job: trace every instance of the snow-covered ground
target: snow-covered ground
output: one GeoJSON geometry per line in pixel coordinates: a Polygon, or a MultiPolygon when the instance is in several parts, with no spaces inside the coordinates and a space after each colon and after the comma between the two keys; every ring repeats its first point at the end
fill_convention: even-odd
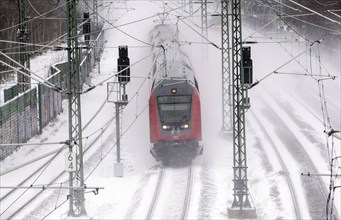
{"type": "MultiPolygon", "coordinates": [[[[312,182],[317,182],[316,177],[301,176],[301,173],[313,172],[295,155],[295,150],[299,148],[307,153],[314,163],[319,173],[328,175],[329,171],[328,149],[323,131],[322,115],[317,82],[311,77],[273,74],[249,91],[252,106],[246,114],[246,136],[249,186],[252,202],[257,211],[258,219],[294,219],[295,213],[289,189],[286,181],[287,175],[293,180],[302,219],[312,219],[315,213],[324,213],[325,205],[312,210],[312,192],[306,190],[308,179],[313,178],[312,182]],[[284,173],[276,153],[277,148],[288,169],[288,173],[284,173]]],[[[146,217],[158,173],[157,163],[149,152],[148,98],[152,82],[147,77],[152,67],[152,56],[130,68],[132,79],[127,88],[130,101],[122,114],[122,138],[121,155],[124,166],[124,178],[114,177],[114,164],[116,160],[115,135],[115,124],[111,123],[109,129],[102,135],[94,150],[88,151],[85,155],[85,171],[86,185],[90,187],[104,187],[97,196],[92,193],[85,194],[86,201],[85,206],[89,217],[96,219],[141,219],[146,217]]],[[[221,51],[210,45],[203,46],[195,43],[182,45],[189,56],[195,69],[200,88],[202,115],[204,154],[194,161],[194,183],[188,218],[193,219],[227,219],[227,208],[231,207],[233,196],[232,168],[233,164],[233,153],[232,136],[221,132],[222,123],[221,72],[221,51]]],[[[117,19],[118,30],[105,23],[105,47],[100,64],[100,74],[97,67],[93,70],[91,83],[95,85],[114,74],[116,69],[119,45],[128,45],[131,64],[149,55],[151,51],[149,32],[158,21],[159,16],[143,20],[159,12],[180,6],[172,2],[163,8],[161,1],[129,1],[125,7],[135,9],[117,13],[117,9],[112,9],[110,13],[102,13],[109,20],[117,19]]],[[[58,207],[66,198],[68,191],[61,190],[46,190],[30,207],[18,215],[16,219],[40,219],[48,215],[46,219],[58,219],[67,217],[68,202],[58,207]]],[[[254,78],[258,80],[292,58],[277,44],[256,44],[251,46],[254,66],[254,78]]],[[[1,173],[45,153],[60,149],[61,145],[23,147],[1,163],[1,173]]],[[[67,112],[67,104],[65,100],[63,113],[43,131],[43,134],[32,139],[30,143],[65,141],[68,135],[67,112]]],[[[326,100],[332,125],[335,130],[340,130],[340,76],[335,80],[325,80],[326,100]]],[[[82,123],[84,126],[106,100],[108,86],[104,83],[82,97],[82,123]]],[[[85,149],[91,143],[95,132],[99,132],[106,122],[115,116],[114,103],[106,103],[103,109],[83,133],[85,149]]],[[[64,169],[64,156],[55,159],[36,181],[34,185],[45,184],[51,174],[64,169]]],[[[16,185],[19,178],[27,173],[33,166],[0,176],[1,186],[16,185]]],[[[189,42],[201,42],[201,37],[182,22],[178,21],[181,40],[189,42]]],[[[211,41],[220,46],[220,27],[211,27],[208,36],[211,41]]],[[[284,72],[303,72],[300,66],[292,62],[280,71],[284,72]]],[[[340,67],[330,64],[322,57],[332,75],[340,75],[340,67]]],[[[170,11],[167,22],[177,23],[175,15],[186,14],[180,10],[170,11]]],[[[165,196],[159,204],[177,204],[177,197],[165,196]]],[[[340,190],[336,188],[335,203],[338,213],[341,213],[340,190]]],[[[297,44],[285,45],[294,53],[305,49],[297,44]]],[[[334,139],[335,155],[340,155],[340,140],[334,139]]],[[[4,213],[5,206],[3,202],[0,209],[2,214],[1,219],[9,215],[10,209],[4,213]]],[[[66,175],[55,184],[68,185],[66,175]]],[[[329,186],[329,177],[322,177],[327,189],[329,186]]],[[[242,31],[245,37],[254,32],[247,29],[242,31]]],[[[170,216],[157,213],[158,218],[170,216]]],[[[195,18],[193,22],[199,23],[199,18],[195,18]]],[[[341,185],[338,179],[334,186],[341,185]]],[[[20,198],[13,206],[20,204],[20,198]]],[[[318,67],[314,66],[314,71],[318,71],[318,67]]],[[[176,190],[169,185],[169,190],[176,190]]],[[[334,55],[341,58],[340,53],[334,55]]],[[[1,196],[6,192],[2,189],[1,196]]]]}

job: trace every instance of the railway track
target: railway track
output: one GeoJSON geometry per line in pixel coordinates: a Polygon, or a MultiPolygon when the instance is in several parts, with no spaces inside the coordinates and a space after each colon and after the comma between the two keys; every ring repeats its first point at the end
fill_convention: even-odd
{"type": "Polygon", "coordinates": [[[152,200],[145,219],[162,218],[183,219],[187,219],[188,212],[189,208],[192,189],[193,177],[193,167],[191,164],[187,169],[182,167],[180,171],[170,168],[163,168],[160,170],[152,200]],[[168,201],[173,200],[175,196],[177,198],[176,203],[182,207],[171,207],[172,211],[172,216],[164,216],[168,214],[165,214],[164,212],[166,204],[161,204],[162,202],[159,198],[163,196],[164,199],[170,198],[168,201]],[[185,186],[183,181],[184,172],[187,172],[185,186]],[[185,189],[184,193],[179,193],[183,195],[180,195],[177,191],[181,191],[181,189],[185,189]],[[167,179],[169,180],[165,182],[165,178],[168,176],[172,177],[167,179]],[[170,184],[173,187],[169,188],[170,184]],[[162,195],[166,193],[168,195],[162,195]],[[172,181],[168,181],[171,179],[172,181]]]}
{"type": "MultiPolygon", "coordinates": [[[[313,173],[319,173],[319,172],[314,162],[309,155],[304,147],[302,142],[296,136],[301,134],[295,133],[290,128],[295,126],[288,126],[287,123],[290,123],[290,119],[286,119],[286,113],[281,109],[274,106],[270,106],[266,101],[261,98],[262,104],[264,106],[263,113],[268,120],[275,124],[274,129],[276,135],[286,148],[292,157],[296,162],[299,170],[306,171],[313,173]]],[[[309,211],[311,218],[316,219],[326,219],[326,213],[325,209],[328,195],[328,191],[326,185],[320,177],[315,177],[313,178],[306,178],[302,179],[302,183],[309,211]]],[[[296,175],[300,175],[299,173],[296,175]]]]}
{"type": "Polygon", "coordinates": [[[252,116],[253,116],[265,137],[267,142],[271,145],[274,151],[282,169],[285,175],[285,179],[289,189],[293,204],[296,219],[302,219],[302,217],[299,206],[298,200],[298,196],[294,186],[294,183],[292,179],[289,174],[289,171],[280,153],[271,137],[265,128],[262,124],[259,118],[252,112],[251,111],[252,116]]]}
{"type": "MultiPolygon", "coordinates": [[[[1,219],[12,219],[20,213],[32,202],[40,195],[47,189],[43,187],[37,191],[27,193],[29,189],[28,188],[22,192],[20,192],[26,183],[29,186],[34,185],[35,181],[40,177],[39,173],[41,173],[57,158],[61,156],[61,152],[68,146],[64,145],[60,150],[50,153],[52,154],[45,155],[45,158],[51,155],[54,155],[44,163],[37,168],[32,172],[14,188],[0,198],[0,205],[2,206],[0,216],[1,219]],[[23,197],[24,193],[25,194],[31,194],[28,196],[23,197]],[[20,205],[15,205],[20,199],[20,205]],[[13,197],[10,202],[10,197],[13,197]],[[8,202],[7,207],[5,202],[8,202]]],[[[84,155],[100,140],[102,135],[114,120],[114,117],[107,122],[102,130],[93,140],[84,151],[84,155]]],[[[57,173],[52,179],[46,180],[44,186],[47,187],[51,186],[59,179],[68,174],[64,170],[57,173]]],[[[104,107],[105,103],[103,103],[96,113],[88,122],[83,128],[83,132],[85,130],[104,107]]],[[[26,163],[25,166],[27,166],[37,161],[33,161],[30,163],[26,163]]],[[[17,169],[21,168],[24,166],[19,166],[17,169]]],[[[11,172],[15,171],[16,169],[12,169],[11,172]]],[[[38,158],[43,159],[44,158],[38,158]]]]}

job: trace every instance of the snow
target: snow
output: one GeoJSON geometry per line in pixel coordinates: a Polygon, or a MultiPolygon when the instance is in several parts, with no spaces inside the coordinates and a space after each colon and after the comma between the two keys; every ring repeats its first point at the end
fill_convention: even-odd
{"type": "MultiPolygon", "coordinates": [[[[294,219],[295,214],[289,189],[285,180],[285,175],[289,175],[294,183],[302,218],[311,219],[303,183],[307,177],[300,177],[301,172],[307,173],[311,171],[300,169],[299,163],[287,148],[276,132],[278,125],[268,117],[265,110],[268,106],[281,118],[309,155],[320,173],[328,173],[328,150],[326,146],[317,86],[315,80],[309,77],[300,77],[273,74],[248,92],[251,98],[251,108],[246,114],[248,173],[251,200],[257,211],[258,219],[294,219]],[[273,147],[277,148],[289,170],[289,174],[284,174],[273,147]],[[271,144],[256,121],[255,117],[259,118],[272,140],[275,146],[271,144]]],[[[148,99],[152,81],[145,79],[153,66],[151,56],[131,68],[132,80],[127,86],[130,103],[123,109],[122,122],[121,157],[124,165],[124,178],[114,177],[114,165],[116,161],[115,132],[115,121],[100,137],[100,141],[85,154],[85,180],[87,187],[105,187],[97,194],[85,193],[85,206],[89,219],[138,219],[145,218],[152,198],[159,171],[158,164],[149,152],[148,99]]],[[[227,208],[231,207],[233,196],[233,155],[232,134],[222,134],[221,81],[221,51],[211,45],[187,44],[182,46],[191,59],[200,87],[202,114],[204,154],[193,162],[194,182],[188,219],[227,219],[227,208]]],[[[163,10],[162,2],[132,1],[125,6],[134,10],[126,10],[102,11],[109,21],[117,19],[118,30],[105,23],[105,48],[100,61],[100,74],[96,65],[91,75],[91,84],[94,85],[115,74],[119,45],[128,45],[131,63],[141,59],[151,53],[151,47],[142,42],[150,42],[149,33],[159,17],[138,21],[163,10]]],[[[103,83],[81,97],[82,105],[83,127],[104,103],[103,109],[83,133],[85,149],[94,141],[94,133],[98,134],[109,119],[115,116],[114,104],[106,102],[107,84],[103,83]]],[[[60,204],[66,200],[67,190],[46,190],[27,209],[18,215],[15,219],[41,219],[51,212],[46,219],[66,219],[68,210],[68,201],[54,210],[60,204]]],[[[259,79],[292,58],[277,44],[255,44],[252,48],[255,79],[259,79]]],[[[169,168],[163,187],[162,194],[154,218],[179,218],[176,206],[182,207],[182,190],[175,187],[174,181],[186,182],[186,176],[177,179],[176,174],[182,170],[169,168]]],[[[62,114],[45,128],[42,134],[31,139],[29,143],[66,141],[68,136],[68,120],[67,101],[64,101],[62,114]]],[[[61,149],[62,145],[41,145],[39,146],[24,146],[1,163],[1,173],[45,153],[61,149]]],[[[338,80],[325,81],[328,106],[330,110],[333,127],[340,131],[340,76],[338,80]]],[[[46,158],[26,167],[0,177],[1,186],[16,185],[28,172],[47,160],[46,158]]],[[[59,171],[64,169],[64,155],[56,158],[33,185],[44,184],[59,171]]],[[[32,70],[37,71],[60,59],[49,52],[32,61],[32,70]]],[[[201,37],[179,21],[180,37],[185,42],[201,42],[201,37]]],[[[220,29],[212,26],[209,30],[209,39],[216,44],[220,44],[220,29]]],[[[280,71],[287,72],[303,72],[302,67],[293,61],[280,71]]],[[[341,214],[340,190],[336,190],[335,205],[341,214]]],[[[304,46],[293,45],[289,50],[293,53],[304,50],[304,46]]],[[[68,185],[66,175],[56,181],[56,185],[68,185]]],[[[340,155],[340,140],[334,139],[336,155],[340,155]]],[[[339,74],[338,67],[328,63],[332,74],[339,74]]],[[[1,204],[1,214],[10,202],[11,201],[1,204]]],[[[326,187],[329,185],[329,177],[323,177],[326,187]]],[[[246,29],[243,34],[247,36],[254,31],[246,29]]],[[[174,13],[168,17],[175,23],[174,13]]],[[[1,196],[9,190],[1,189],[1,196]]],[[[10,209],[0,218],[8,216],[10,209]]],[[[341,185],[339,179],[335,185],[341,185]]],[[[170,3],[171,8],[177,7],[170,3]]],[[[23,202],[18,200],[16,205],[23,202]]]]}

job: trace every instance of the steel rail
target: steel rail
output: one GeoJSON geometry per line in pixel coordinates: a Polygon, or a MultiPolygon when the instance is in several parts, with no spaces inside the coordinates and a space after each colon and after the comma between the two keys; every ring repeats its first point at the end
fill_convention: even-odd
{"type": "MultiPolygon", "coordinates": [[[[41,193],[45,191],[46,190],[41,190],[38,192],[30,199],[18,208],[13,214],[8,217],[8,219],[11,219],[21,212],[25,207],[36,199],[41,193]]],[[[92,143],[85,149],[84,154],[99,140],[103,132],[109,127],[110,123],[106,123],[106,125],[102,132],[98,135],[92,143]]],[[[65,174],[68,174],[64,171],[63,170],[60,174],[47,184],[48,186],[52,184],[65,174]]],[[[26,180],[21,182],[18,186],[20,186],[22,185],[29,180],[32,176],[31,174],[31,176],[26,179],[26,180]]],[[[45,167],[46,164],[44,164],[44,166],[42,166],[35,171],[36,174],[38,172],[45,167]]],[[[11,191],[11,195],[15,190],[15,189],[11,191]]],[[[109,122],[111,121],[112,123],[113,119],[110,119],[109,122]]],[[[6,197],[10,196],[8,195],[10,194],[6,194],[6,197]]],[[[55,158],[58,154],[54,156],[55,158]]],[[[4,199],[6,198],[2,198],[2,200],[4,199]]],[[[50,159],[53,160],[53,159],[54,158],[50,159]]],[[[96,149],[99,150],[101,149],[96,149]]],[[[2,215],[4,212],[1,214],[2,215]]],[[[34,177],[34,174],[33,175],[34,177]]]]}
{"type": "MultiPolygon", "coordinates": [[[[190,204],[190,200],[192,192],[193,180],[193,168],[192,163],[188,168],[188,175],[187,179],[186,192],[184,196],[183,206],[182,209],[181,214],[181,218],[179,219],[187,219],[188,212],[190,204]]],[[[148,219],[152,219],[155,210],[161,193],[162,183],[163,185],[165,169],[161,168],[153,195],[153,197],[147,214],[145,219],[150,220],[148,219]]]]}
{"type": "MultiPolygon", "coordinates": [[[[311,173],[319,173],[319,172],[316,166],[311,158],[307,152],[304,148],[302,144],[298,139],[298,144],[295,146],[299,152],[297,152],[294,158],[297,162],[298,158],[297,160],[298,156],[300,159],[299,163],[303,163],[307,166],[306,170],[307,169],[311,170],[311,173]],[[297,154],[301,154],[300,158],[297,154]]],[[[262,97],[263,106],[273,113],[276,118],[280,124],[283,124],[281,126],[289,132],[289,135],[291,135],[295,138],[295,134],[293,134],[292,130],[291,132],[287,125],[285,121],[284,123],[283,116],[278,115],[280,114],[280,113],[272,108],[270,106],[262,97]]],[[[327,202],[328,194],[327,188],[320,177],[316,177],[316,184],[315,188],[320,191],[322,198],[319,199],[323,199],[327,202]]],[[[286,148],[290,151],[290,146],[286,148]]],[[[315,210],[311,210],[309,211],[313,211],[315,210]]],[[[333,209],[336,210],[338,209],[333,209]]]]}
{"type": "Polygon", "coordinates": [[[146,218],[148,220],[152,218],[157,202],[158,199],[161,191],[162,185],[164,178],[164,168],[161,167],[161,170],[160,170],[157,182],[153,195],[152,201],[149,208],[146,218]]]}
{"type": "Polygon", "coordinates": [[[186,190],[186,194],[185,196],[183,208],[181,216],[181,220],[187,219],[190,203],[191,196],[192,192],[193,180],[193,168],[192,163],[189,167],[188,173],[188,177],[186,190]]]}
{"type": "Polygon", "coordinates": [[[272,147],[274,151],[282,169],[285,175],[285,179],[289,188],[290,193],[292,198],[293,205],[295,213],[296,219],[302,219],[302,217],[299,206],[297,197],[298,199],[297,193],[294,186],[293,181],[289,174],[289,172],[279,151],[276,146],[271,137],[268,133],[265,128],[260,121],[260,120],[252,110],[251,113],[253,116],[255,120],[261,129],[265,137],[268,142],[272,147]]]}

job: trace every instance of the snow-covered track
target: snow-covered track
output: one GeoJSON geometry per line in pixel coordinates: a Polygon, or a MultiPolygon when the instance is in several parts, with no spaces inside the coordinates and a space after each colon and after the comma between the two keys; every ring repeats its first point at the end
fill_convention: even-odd
{"type": "Polygon", "coordinates": [[[280,153],[271,137],[265,128],[262,124],[259,118],[251,111],[252,116],[256,121],[265,137],[268,142],[272,147],[274,151],[282,169],[285,175],[285,179],[289,189],[292,200],[296,218],[294,219],[302,219],[300,210],[298,202],[297,192],[296,192],[292,178],[291,178],[287,167],[280,153]]]}
{"type": "MultiPolygon", "coordinates": [[[[22,211],[40,195],[51,185],[55,183],[59,179],[64,176],[69,174],[63,170],[49,180],[49,182],[45,184],[45,188],[43,188],[37,192],[30,193],[30,196],[22,197],[29,189],[27,189],[16,198],[13,198],[12,202],[4,211],[4,207],[2,203],[2,209],[0,215],[0,219],[11,219],[18,215],[22,211]],[[20,205],[13,207],[15,203],[20,200],[20,205]],[[12,213],[7,214],[7,210],[12,213]]],[[[32,181],[39,172],[43,172],[46,166],[48,166],[56,157],[60,155],[60,152],[54,155],[54,156],[28,176],[25,180],[19,183],[16,188],[14,188],[8,193],[3,197],[2,197],[0,202],[5,202],[6,200],[10,200],[10,196],[16,197],[15,195],[21,187],[23,187],[25,183],[32,183],[32,181]]],[[[102,133],[106,131],[110,124],[114,119],[112,118],[107,122],[102,131],[102,132],[97,135],[84,151],[85,155],[97,142],[101,140],[102,133]]]]}
{"type": "MultiPolygon", "coordinates": [[[[292,119],[289,118],[284,110],[279,107],[275,105],[270,106],[266,100],[262,100],[262,104],[264,107],[263,113],[269,122],[270,121],[274,126],[274,130],[275,134],[285,147],[290,156],[297,164],[298,169],[303,171],[307,171],[311,173],[319,173],[319,172],[314,162],[308,153],[303,145],[306,143],[301,142],[301,138],[302,134],[293,131],[294,127],[291,126],[287,123],[291,123],[292,119]]],[[[325,209],[327,201],[328,193],[327,187],[323,181],[320,177],[316,176],[317,177],[305,177],[301,178],[302,185],[304,192],[304,194],[311,218],[316,219],[322,219],[326,218],[326,213],[325,209]]],[[[297,175],[301,175],[298,172],[297,175]]]]}
{"type": "Polygon", "coordinates": [[[163,181],[164,175],[164,169],[161,169],[159,173],[158,179],[156,185],[152,200],[146,218],[148,220],[152,218],[154,210],[157,203],[158,198],[160,193],[163,181]]]}
{"type": "Polygon", "coordinates": [[[188,178],[187,182],[186,193],[183,208],[181,216],[181,220],[187,219],[187,217],[189,209],[191,195],[192,191],[193,177],[193,168],[192,164],[189,168],[188,174],[188,178]]]}
{"type": "Polygon", "coordinates": [[[187,219],[187,215],[189,210],[190,201],[192,189],[193,177],[193,168],[191,164],[186,168],[162,168],[159,173],[159,175],[151,203],[150,207],[147,214],[146,219],[161,218],[183,219],[187,219]],[[173,205],[168,203],[162,204],[163,202],[168,201],[174,200],[173,196],[174,197],[178,197],[178,199],[175,199],[176,205],[180,204],[181,208],[175,207],[171,207],[167,208],[166,206],[173,205]],[[172,216],[168,216],[165,210],[171,211],[172,216]],[[187,181],[183,182],[182,179],[185,175],[187,181]],[[167,175],[171,177],[167,179],[167,175]],[[163,200],[159,199],[163,196],[163,200]],[[182,195],[175,195],[179,193],[182,195]],[[167,188],[171,186],[171,189],[167,188]]]}

